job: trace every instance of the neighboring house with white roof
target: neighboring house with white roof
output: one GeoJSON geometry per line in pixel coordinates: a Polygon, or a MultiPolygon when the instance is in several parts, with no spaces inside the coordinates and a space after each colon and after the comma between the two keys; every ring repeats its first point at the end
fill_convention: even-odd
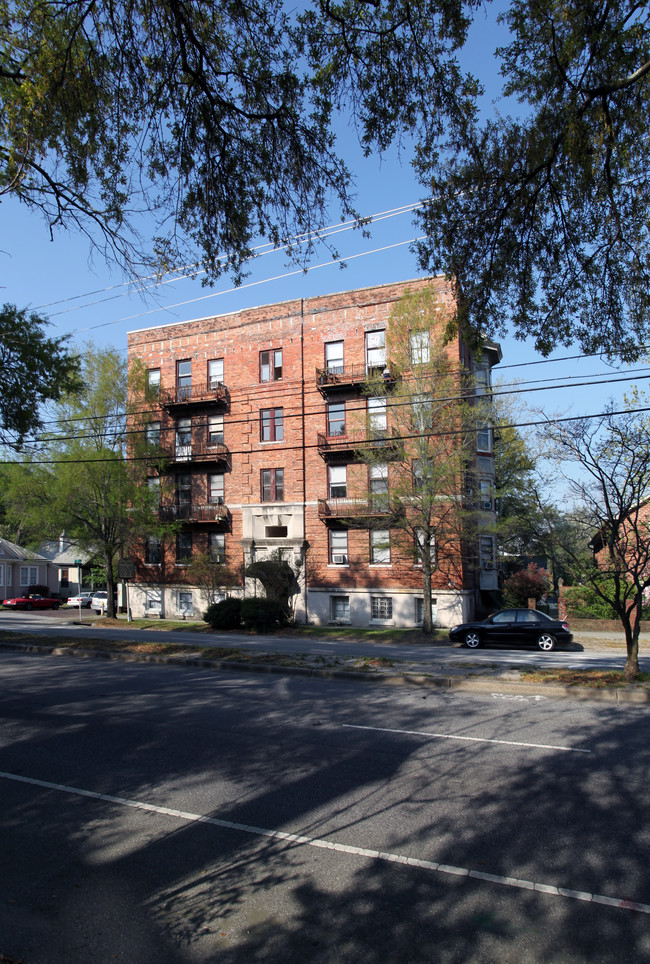
{"type": "Polygon", "coordinates": [[[59,591],[59,581],[58,570],[45,556],[0,538],[0,599],[9,598],[24,595],[34,586],[47,586],[50,592],[55,593],[59,591]]]}
{"type": "Polygon", "coordinates": [[[69,541],[64,530],[60,535],[58,541],[50,541],[43,544],[40,548],[40,552],[51,564],[57,573],[56,584],[56,591],[60,593],[62,599],[74,596],[86,588],[84,581],[88,581],[90,574],[86,573],[88,579],[84,580],[84,567],[87,567],[92,557],[90,553],[82,549],[77,545],[69,541]]]}

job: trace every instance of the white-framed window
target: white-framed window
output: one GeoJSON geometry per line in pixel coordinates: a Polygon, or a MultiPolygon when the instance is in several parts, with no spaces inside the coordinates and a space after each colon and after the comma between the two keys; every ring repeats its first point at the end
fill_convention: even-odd
{"type": "Polygon", "coordinates": [[[337,565],[348,565],[348,534],[347,530],[330,530],[329,538],[330,558],[330,564],[337,565]]]}
{"type": "Polygon", "coordinates": [[[338,498],[347,498],[347,466],[328,466],[328,486],[329,498],[333,499],[338,498]]]}
{"type": "Polygon", "coordinates": [[[156,394],[160,391],[161,376],[160,369],[150,369],[147,373],[147,390],[152,394],[156,394]]]}
{"type": "Polygon", "coordinates": [[[160,505],[161,498],[160,477],[156,476],[147,478],[147,485],[151,498],[152,503],[157,506],[160,505]]]}
{"type": "Polygon", "coordinates": [[[386,565],[390,564],[390,532],[386,529],[370,530],[370,562],[374,565],[386,565]]]}
{"type": "Polygon", "coordinates": [[[176,538],[176,565],[187,565],[191,563],[193,550],[193,541],[191,532],[179,532],[176,538]]]}
{"type": "Polygon", "coordinates": [[[146,429],[146,443],[153,446],[159,446],[161,439],[161,425],[160,421],[152,421],[147,424],[146,429]]]}
{"type": "Polygon", "coordinates": [[[210,389],[213,390],[224,383],[224,361],[223,357],[218,359],[212,359],[208,361],[208,384],[210,389]]]}
{"type": "Polygon", "coordinates": [[[208,475],[208,500],[209,504],[224,505],[224,473],[212,473],[208,475]]]}
{"type": "Polygon", "coordinates": [[[12,564],[7,563],[5,569],[5,576],[6,582],[5,584],[7,587],[12,586],[12,564]]]}
{"type": "Polygon", "coordinates": [[[380,496],[388,494],[388,463],[377,463],[369,466],[369,488],[371,496],[380,496]]]}
{"type": "Polygon", "coordinates": [[[223,415],[216,414],[218,415],[209,415],[208,420],[208,445],[216,445],[224,442],[224,419],[223,415]]]}
{"type": "Polygon", "coordinates": [[[159,538],[156,536],[149,536],[145,543],[145,564],[150,565],[161,565],[161,544],[159,538]]]}
{"type": "Polygon", "coordinates": [[[489,393],[490,389],[490,371],[488,367],[477,367],[474,372],[474,378],[475,392],[476,396],[481,397],[489,393]]]}
{"type": "Polygon", "coordinates": [[[371,596],[371,618],[374,620],[388,620],[392,619],[393,611],[393,602],[392,597],[382,596],[371,596]]]}
{"type": "Polygon", "coordinates": [[[372,375],[378,372],[381,374],[386,366],[386,334],[385,329],[366,332],[365,337],[366,370],[368,374],[372,375]]]}
{"type": "Polygon", "coordinates": [[[344,341],[325,343],[325,361],[327,372],[331,374],[341,374],[344,369],[344,341]]]}
{"type": "Polygon", "coordinates": [[[176,364],[177,388],[179,393],[179,397],[191,398],[192,374],[192,366],[191,359],[178,360],[176,364]]]}
{"type": "Polygon", "coordinates": [[[20,587],[27,587],[38,584],[38,567],[30,566],[20,566],[20,587]]]}
{"type": "Polygon", "coordinates": [[[211,561],[214,563],[225,564],[225,533],[208,533],[208,554],[211,561]]]}
{"type": "Polygon", "coordinates": [[[478,428],[476,438],[477,450],[482,452],[491,453],[493,450],[493,431],[492,427],[488,422],[482,426],[478,428]]]}
{"type": "Polygon", "coordinates": [[[431,396],[427,394],[418,394],[413,396],[411,403],[413,428],[417,432],[423,434],[431,431],[433,422],[433,409],[431,396]]]}
{"type": "Polygon", "coordinates": [[[187,460],[191,458],[192,450],[192,422],[191,417],[184,417],[177,420],[176,427],[176,460],[187,460]]]}
{"type": "MultiPolygon", "coordinates": [[[[421,597],[414,597],[414,621],[416,625],[422,625],[424,613],[424,599],[421,597]]],[[[432,624],[437,625],[437,598],[432,597],[431,601],[432,615],[432,624]]]]}
{"type": "MultiPolygon", "coordinates": [[[[421,566],[427,543],[427,536],[424,529],[418,528],[415,532],[415,566],[421,566]]],[[[428,541],[428,549],[431,568],[435,568],[436,564],[436,545],[435,534],[430,534],[428,541]]]]}
{"type": "Polygon", "coordinates": [[[350,600],[348,595],[334,595],[330,597],[330,621],[340,623],[350,623],[350,600]]]}
{"type": "Polygon", "coordinates": [[[387,405],[386,398],[382,397],[369,397],[367,401],[369,435],[374,438],[385,438],[387,433],[387,405]]]}
{"type": "Polygon", "coordinates": [[[430,360],[430,335],[428,331],[416,331],[409,334],[409,352],[410,362],[411,366],[418,365],[428,364],[430,360]]]}
{"type": "Polygon", "coordinates": [[[493,484],[491,480],[481,479],[479,482],[479,505],[482,510],[491,510],[493,507],[493,484]]]}
{"type": "Polygon", "coordinates": [[[6,585],[5,580],[5,565],[2,563],[0,563],[0,586],[4,587],[6,585]]]}
{"type": "Polygon", "coordinates": [[[487,536],[480,536],[479,541],[479,560],[481,569],[495,569],[495,541],[493,536],[487,536]]]}
{"type": "Polygon", "coordinates": [[[145,615],[149,615],[156,614],[160,615],[162,611],[162,589],[145,589],[145,615]]]}
{"type": "Polygon", "coordinates": [[[186,615],[193,615],[194,610],[193,603],[193,594],[191,590],[179,590],[177,599],[178,613],[186,615]]]}

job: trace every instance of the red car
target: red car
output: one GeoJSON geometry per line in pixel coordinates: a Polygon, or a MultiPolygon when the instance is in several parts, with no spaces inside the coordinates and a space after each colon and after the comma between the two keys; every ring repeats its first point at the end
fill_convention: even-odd
{"type": "Polygon", "coordinates": [[[58,609],[61,604],[60,599],[50,598],[35,594],[21,597],[17,597],[3,600],[2,605],[9,608],[30,610],[35,609],[58,609]]]}

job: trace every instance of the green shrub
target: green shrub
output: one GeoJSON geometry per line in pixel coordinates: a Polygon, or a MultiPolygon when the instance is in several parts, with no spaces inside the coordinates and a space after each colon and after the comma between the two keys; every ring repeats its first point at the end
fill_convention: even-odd
{"type": "Polygon", "coordinates": [[[242,601],[241,610],[242,621],[247,629],[259,632],[270,632],[281,626],[286,625],[287,619],[281,603],[274,599],[260,598],[247,598],[242,601]]]}
{"type": "MultiPolygon", "coordinates": [[[[616,613],[609,604],[602,599],[590,585],[579,585],[571,587],[564,587],[562,596],[566,606],[567,617],[582,618],[596,618],[608,620],[613,620],[618,618],[616,613]]],[[[603,580],[603,589],[608,596],[614,594],[613,580],[603,580]]]]}
{"type": "Polygon", "coordinates": [[[241,628],[242,616],[241,612],[242,606],[242,601],[238,598],[234,597],[230,597],[217,603],[211,604],[205,612],[203,616],[204,620],[214,629],[229,630],[241,628]]]}

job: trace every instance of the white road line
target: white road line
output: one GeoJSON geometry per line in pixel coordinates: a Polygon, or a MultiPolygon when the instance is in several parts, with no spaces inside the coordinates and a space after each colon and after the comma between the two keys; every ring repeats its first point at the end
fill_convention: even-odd
{"type": "Polygon", "coordinates": [[[479,871],[366,848],[354,847],[323,839],[262,828],[136,801],[0,771],[0,778],[43,788],[67,793],[187,821],[201,823],[273,839],[342,853],[387,861],[447,875],[461,876],[522,890],[533,891],[553,896],[599,904],[650,915],[650,905],[625,898],[615,898],[588,892],[578,891],[562,887],[479,871]]]}
{"type": "Polygon", "coordinates": [[[592,750],[558,745],[552,745],[482,738],[459,735],[401,729],[382,728],[369,726],[346,724],[340,724],[345,728],[397,734],[424,736],[437,739],[443,739],[482,743],[524,747],[540,749],[547,749],[590,754],[592,750]]]}

